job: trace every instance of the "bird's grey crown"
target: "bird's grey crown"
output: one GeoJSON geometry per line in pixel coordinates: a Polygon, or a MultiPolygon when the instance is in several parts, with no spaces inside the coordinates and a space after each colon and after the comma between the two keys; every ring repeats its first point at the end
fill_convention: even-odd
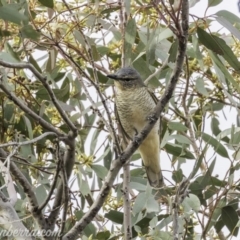
{"type": "Polygon", "coordinates": [[[121,76],[124,79],[128,78],[133,79],[141,79],[141,76],[140,75],[134,68],[130,67],[126,67],[119,69],[116,73],[116,74],[120,80],[121,76]]]}

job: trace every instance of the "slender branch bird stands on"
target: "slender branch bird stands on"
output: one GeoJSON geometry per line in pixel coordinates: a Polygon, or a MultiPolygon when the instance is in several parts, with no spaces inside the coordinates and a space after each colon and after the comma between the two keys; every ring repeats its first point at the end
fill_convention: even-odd
{"type": "MultiPolygon", "coordinates": [[[[119,70],[114,74],[106,75],[110,78],[114,79],[114,82],[116,90],[116,114],[120,124],[121,129],[123,133],[129,140],[133,139],[135,135],[142,131],[147,122],[147,119],[156,106],[156,102],[154,98],[145,85],[138,72],[134,69],[130,67],[126,67],[119,70]]],[[[151,131],[146,138],[139,147],[139,149],[146,171],[149,182],[151,186],[158,188],[163,186],[163,177],[160,166],[160,158],[159,154],[160,144],[159,136],[160,126],[160,121],[158,120],[151,131]]]]}

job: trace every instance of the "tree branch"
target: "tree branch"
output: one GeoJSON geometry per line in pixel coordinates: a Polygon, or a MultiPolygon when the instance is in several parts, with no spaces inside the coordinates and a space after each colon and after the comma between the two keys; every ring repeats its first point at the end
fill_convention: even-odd
{"type": "Polygon", "coordinates": [[[50,87],[47,81],[46,77],[42,76],[43,75],[39,72],[37,70],[32,64],[28,63],[11,63],[0,60],[0,65],[5,66],[3,67],[22,69],[29,69],[41,82],[46,89],[49,95],[49,96],[65,123],[67,124],[74,134],[74,136],[77,136],[77,129],[70,119],[68,117],[64,110],[61,107],[53,91],[50,87]]]}
{"type": "Polygon", "coordinates": [[[48,130],[53,132],[59,136],[57,137],[66,137],[66,135],[57,130],[55,127],[46,121],[41,117],[29,108],[21,101],[9,90],[3,84],[2,80],[0,80],[0,88],[6,93],[7,97],[11,100],[21,109],[27,114],[28,114],[37,122],[44,128],[48,130]]]}
{"type": "MultiPolygon", "coordinates": [[[[47,220],[48,224],[49,224],[49,228],[53,230],[54,229],[56,220],[59,214],[60,208],[63,202],[64,197],[63,196],[66,192],[65,186],[67,186],[64,179],[62,179],[56,190],[55,198],[54,201],[53,205],[52,210],[47,220]]],[[[63,161],[64,161],[64,167],[66,174],[66,179],[68,180],[71,174],[75,161],[75,143],[74,139],[68,144],[69,149],[67,149],[66,153],[65,153],[63,161]]],[[[61,158],[60,154],[58,157],[61,158]]]]}

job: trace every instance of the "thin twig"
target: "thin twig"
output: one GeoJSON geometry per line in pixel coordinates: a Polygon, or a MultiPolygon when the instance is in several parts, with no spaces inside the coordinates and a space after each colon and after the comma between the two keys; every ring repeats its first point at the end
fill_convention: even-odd
{"type": "Polygon", "coordinates": [[[57,182],[59,176],[60,168],[62,160],[62,157],[58,155],[57,160],[57,167],[53,178],[53,182],[50,189],[47,197],[44,201],[39,207],[39,211],[41,211],[48,203],[51,198],[53,192],[54,192],[57,182]]]}
{"type": "Polygon", "coordinates": [[[57,134],[53,132],[46,132],[41,135],[37,137],[27,141],[21,142],[11,142],[3,144],[0,144],[0,146],[1,148],[11,146],[17,146],[19,147],[25,145],[31,144],[36,142],[46,137],[47,136],[52,135],[57,136],[57,134]]]}

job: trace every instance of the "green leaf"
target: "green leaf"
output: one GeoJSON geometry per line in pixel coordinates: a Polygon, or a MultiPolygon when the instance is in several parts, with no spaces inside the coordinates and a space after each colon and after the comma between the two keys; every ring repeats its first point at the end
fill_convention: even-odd
{"type": "Polygon", "coordinates": [[[225,59],[236,71],[240,71],[240,63],[230,47],[228,46],[224,40],[214,35],[208,33],[202,29],[198,27],[197,31],[200,42],[204,45],[209,49],[218,54],[222,55],[225,59]]]}
{"type": "Polygon", "coordinates": [[[146,194],[144,193],[146,192],[141,192],[143,193],[139,193],[134,203],[132,212],[133,214],[134,215],[135,215],[144,209],[146,204],[147,198],[146,194]]]}
{"type": "Polygon", "coordinates": [[[196,161],[193,169],[191,173],[192,178],[195,176],[200,167],[202,163],[203,158],[204,159],[208,145],[206,144],[203,150],[202,151],[201,155],[199,157],[196,161]]]}
{"type": "Polygon", "coordinates": [[[42,71],[38,64],[38,62],[33,58],[32,54],[30,54],[29,61],[41,74],[42,72],[42,71]]]}
{"type": "Polygon", "coordinates": [[[221,0],[208,0],[208,8],[211,7],[215,6],[221,3],[223,1],[221,0]]]}
{"type": "MultiPolygon", "coordinates": [[[[61,100],[63,101],[65,100],[61,99],[69,94],[69,87],[67,84],[64,88],[60,89],[53,89],[54,95],[55,93],[56,98],[61,100]]],[[[37,97],[44,100],[50,100],[50,97],[46,89],[42,87],[42,88],[39,89],[36,94],[37,97]]]]}
{"type": "Polygon", "coordinates": [[[237,28],[233,26],[233,24],[228,21],[228,20],[223,17],[216,17],[216,19],[220,24],[226,28],[234,35],[240,40],[240,32],[237,28]]]}
{"type": "Polygon", "coordinates": [[[171,46],[171,47],[168,53],[169,53],[169,56],[168,61],[171,62],[175,62],[176,60],[177,53],[178,49],[178,42],[176,39],[171,46]]]}
{"type": "Polygon", "coordinates": [[[201,204],[199,198],[195,195],[190,193],[189,196],[188,196],[184,199],[182,203],[183,209],[185,213],[188,212],[190,212],[192,210],[196,212],[198,212],[200,210],[201,204]]]}
{"type": "Polygon", "coordinates": [[[226,19],[231,23],[233,24],[238,23],[240,22],[240,18],[238,17],[234,14],[230,12],[225,10],[220,10],[222,11],[218,11],[215,15],[216,15],[220,17],[222,17],[226,19]]]}
{"type": "Polygon", "coordinates": [[[8,37],[12,35],[12,33],[11,32],[6,30],[0,29],[0,37],[8,37]]]}
{"type": "Polygon", "coordinates": [[[240,92],[240,88],[239,85],[232,76],[229,72],[228,70],[215,53],[211,51],[209,51],[209,54],[214,63],[218,66],[214,68],[218,74],[219,75],[217,75],[220,81],[224,84],[225,84],[225,78],[236,88],[238,92],[240,92]],[[224,74],[223,78],[220,76],[224,74]],[[219,69],[216,68],[218,67],[219,69]],[[217,72],[218,71],[220,72],[217,72]]]}
{"type": "Polygon", "coordinates": [[[228,153],[224,146],[217,140],[211,136],[205,133],[202,133],[202,137],[205,142],[212,146],[217,153],[221,156],[227,158],[229,158],[228,153]]]}
{"type": "Polygon", "coordinates": [[[216,161],[216,157],[212,162],[207,171],[204,177],[203,177],[201,182],[200,183],[201,187],[204,189],[206,186],[211,185],[212,185],[211,179],[212,177],[212,172],[213,172],[216,161]]]}
{"type": "Polygon", "coordinates": [[[26,125],[28,132],[28,136],[31,140],[33,137],[33,132],[31,123],[29,119],[24,115],[25,116],[22,116],[26,125]]]}
{"type": "Polygon", "coordinates": [[[188,128],[180,122],[170,122],[169,121],[168,126],[170,129],[178,131],[183,132],[188,130],[188,128]]]}
{"type": "Polygon", "coordinates": [[[175,144],[173,144],[169,143],[165,145],[165,148],[167,152],[175,156],[180,157],[186,158],[189,159],[193,159],[195,158],[193,154],[190,152],[182,148],[182,146],[179,146],[175,144]]]}
{"type": "Polygon", "coordinates": [[[134,18],[133,18],[129,20],[126,27],[125,34],[125,38],[126,42],[127,42],[132,45],[133,44],[134,44],[136,36],[136,24],[134,18]]]}
{"type": "Polygon", "coordinates": [[[169,140],[175,139],[177,142],[184,144],[191,144],[191,143],[190,139],[182,135],[178,134],[176,135],[170,135],[169,140]]]}
{"type": "Polygon", "coordinates": [[[18,63],[19,61],[11,55],[9,53],[5,52],[1,52],[0,55],[0,59],[6,62],[13,63],[18,63]]]}
{"type": "Polygon", "coordinates": [[[239,228],[236,228],[237,222],[238,224],[238,215],[236,211],[230,206],[227,206],[222,208],[222,219],[224,223],[225,224],[232,235],[237,236],[239,228]]]}
{"type": "Polygon", "coordinates": [[[93,155],[94,153],[94,151],[96,147],[98,141],[98,137],[101,132],[99,129],[95,129],[92,135],[90,145],[90,154],[93,155]]]}
{"type": "Polygon", "coordinates": [[[111,235],[110,231],[104,231],[102,232],[98,232],[95,238],[99,240],[108,240],[111,235]]]}
{"type": "Polygon", "coordinates": [[[201,94],[207,97],[208,95],[209,97],[209,94],[204,85],[204,80],[202,78],[198,78],[196,81],[196,90],[201,94]]]}
{"type": "Polygon", "coordinates": [[[40,35],[40,33],[35,30],[32,26],[33,25],[24,25],[20,30],[21,33],[23,38],[27,38],[37,41],[39,39],[40,35]]]}
{"type": "Polygon", "coordinates": [[[23,21],[27,21],[29,19],[26,16],[20,13],[19,12],[17,9],[15,9],[13,4],[8,4],[10,5],[5,5],[0,7],[0,19],[4,19],[3,20],[12,22],[17,24],[20,25],[23,21]]]}
{"type": "Polygon", "coordinates": [[[94,164],[94,165],[91,166],[91,167],[93,170],[97,175],[100,179],[104,179],[106,176],[108,172],[108,170],[103,166],[94,164]]]}
{"type": "Polygon", "coordinates": [[[211,123],[211,128],[214,135],[217,136],[221,131],[219,127],[219,122],[217,118],[213,117],[211,123]]]}
{"type": "Polygon", "coordinates": [[[103,216],[107,217],[106,218],[118,224],[123,224],[123,213],[115,210],[111,210],[103,216]]]}
{"type": "Polygon", "coordinates": [[[226,204],[226,200],[225,199],[221,199],[218,203],[215,209],[214,210],[214,211],[210,220],[210,223],[207,229],[207,233],[211,228],[211,227],[215,225],[217,221],[218,218],[219,220],[219,215],[220,217],[222,206],[223,208],[226,204]]]}
{"type": "Polygon", "coordinates": [[[194,7],[196,4],[197,3],[201,0],[190,0],[189,3],[189,8],[194,7]]]}
{"type": "Polygon", "coordinates": [[[96,46],[97,48],[98,53],[102,56],[107,55],[105,54],[109,53],[110,49],[108,47],[104,46],[96,46]]]}
{"type": "Polygon", "coordinates": [[[223,51],[217,43],[215,39],[208,33],[201,28],[198,27],[197,30],[198,37],[200,42],[206,47],[214,52],[218,54],[223,55],[223,51]]]}
{"type": "Polygon", "coordinates": [[[38,2],[39,2],[44,6],[50,8],[54,8],[54,1],[52,0],[38,0],[38,2]]]}
{"type": "Polygon", "coordinates": [[[155,200],[153,195],[151,195],[147,198],[146,205],[146,209],[148,213],[154,212],[157,213],[159,212],[159,205],[157,201],[155,200]]]}
{"type": "Polygon", "coordinates": [[[182,169],[178,169],[177,171],[173,171],[172,174],[172,178],[176,183],[180,183],[181,182],[183,178],[183,174],[182,169]]]}
{"type": "Polygon", "coordinates": [[[199,46],[198,38],[194,35],[192,35],[192,41],[194,50],[195,56],[198,61],[199,64],[202,71],[204,71],[204,66],[202,53],[201,52],[199,46]]]}
{"type": "Polygon", "coordinates": [[[36,193],[36,196],[39,202],[44,202],[47,196],[46,190],[43,184],[42,184],[36,188],[34,192],[36,193]]]}

